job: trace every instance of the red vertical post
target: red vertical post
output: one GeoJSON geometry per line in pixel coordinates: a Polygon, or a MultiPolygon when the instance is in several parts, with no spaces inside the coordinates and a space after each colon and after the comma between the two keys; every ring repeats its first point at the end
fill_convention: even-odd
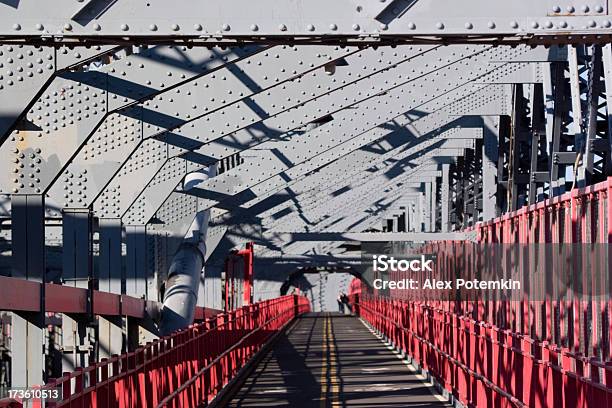
{"type": "Polygon", "coordinates": [[[579,351],[580,347],[580,336],[579,332],[580,328],[580,302],[577,291],[579,282],[578,281],[577,271],[580,266],[574,252],[575,244],[579,244],[579,234],[578,217],[582,215],[582,211],[579,212],[578,206],[583,207],[583,198],[579,196],[579,190],[575,189],[571,191],[571,246],[572,260],[571,264],[572,284],[572,312],[573,328],[571,350],[575,351],[579,351]]]}
{"type": "Polygon", "coordinates": [[[244,305],[248,305],[253,303],[253,285],[254,273],[253,269],[254,251],[254,244],[250,242],[246,244],[246,250],[243,254],[244,266],[244,279],[243,283],[244,287],[243,295],[244,305]]]}
{"type": "MultiPolygon", "coordinates": [[[[580,289],[578,292],[578,299],[580,307],[578,319],[579,323],[579,340],[584,335],[587,340],[590,333],[587,332],[588,320],[587,316],[589,292],[587,273],[591,273],[594,278],[595,270],[590,267],[591,257],[594,255],[592,251],[592,228],[587,224],[591,222],[592,216],[592,208],[594,196],[591,192],[587,192],[581,197],[580,218],[581,244],[587,244],[578,246],[580,253],[580,268],[575,272],[576,276],[579,281],[580,289]]],[[[587,344],[581,344],[578,348],[582,347],[582,352],[588,355],[589,346],[587,341],[587,344]]],[[[597,326],[593,326],[594,331],[597,326]]]]}
{"type": "MultiPolygon", "coordinates": [[[[569,323],[571,308],[571,299],[567,290],[561,303],[560,307],[561,345],[564,347],[572,347],[569,343],[569,323]]],[[[572,199],[562,202],[564,222],[563,225],[563,234],[562,243],[565,244],[572,244],[573,227],[571,210],[572,206],[572,199]]],[[[568,280],[571,272],[571,259],[568,259],[568,250],[563,250],[569,246],[567,245],[562,245],[560,248],[562,256],[560,260],[563,273],[564,282],[568,280]]]]}
{"type": "Polygon", "coordinates": [[[606,241],[606,235],[607,231],[601,226],[602,222],[607,214],[603,204],[606,194],[605,190],[600,190],[596,193],[597,209],[597,216],[591,216],[591,229],[596,232],[594,239],[593,250],[595,254],[596,270],[595,275],[592,280],[592,301],[593,299],[592,309],[594,333],[592,337],[592,353],[597,356],[600,347],[605,360],[606,349],[604,349],[605,345],[598,342],[604,337],[606,328],[603,326],[605,310],[605,304],[603,294],[606,293],[603,289],[605,284],[605,275],[603,272],[605,267],[604,254],[602,250],[606,241]],[[601,326],[600,330],[596,329],[601,326]],[[596,218],[598,222],[594,222],[596,218]]]}
{"type": "Polygon", "coordinates": [[[233,261],[228,257],[225,261],[225,283],[224,287],[225,291],[225,312],[228,312],[230,310],[231,306],[230,298],[231,294],[230,286],[232,278],[233,261]]]}
{"type": "MultiPolygon", "coordinates": [[[[607,242],[608,244],[612,244],[612,177],[608,177],[607,181],[606,208],[606,220],[607,232],[606,230],[607,238],[602,242],[607,242]]],[[[612,279],[610,276],[612,269],[612,252],[610,249],[612,245],[607,245],[607,262],[606,269],[607,273],[605,275],[607,279],[607,291],[608,295],[612,294],[612,279]]],[[[612,297],[609,296],[607,302],[607,309],[608,333],[612,333],[612,297]]],[[[612,339],[608,336],[607,350],[603,353],[605,360],[612,360],[612,339]]]]}

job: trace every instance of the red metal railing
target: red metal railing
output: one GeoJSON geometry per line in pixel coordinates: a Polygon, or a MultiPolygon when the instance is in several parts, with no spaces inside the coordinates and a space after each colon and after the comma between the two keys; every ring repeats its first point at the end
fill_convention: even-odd
{"type": "Polygon", "coordinates": [[[497,328],[490,324],[412,301],[397,300],[358,294],[353,300],[359,307],[360,316],[386,336],[400,349],[410,356],[461,402],[476,407],[553,407],[557,408],[592,407],[612,407],[612,364],[578,357],[545,342],[539,342],[511,331],[497,328]],[[593,374],[602,370],[606,373],[601,377],[593,374]]]}
{"type": "Polygon", "coordinates": [[[119,407],[123,408],[170,407],[183,407],[205,405],[212,400],[246,362],[275,334],[279,332],[298,315],[309,311],[309,302],[305,297],[290,295],[261,302],[210,318],[205,321],[145,345],[132,352],[116,356],[49,381],[43,388],[55,389],[59,387],[62,391],[63,400],[55,402],[47,402],[45,407],[119,407]]]}
{"type": "MultiPolygon", "coordinates": [[[[45,312],[84,314],[88,313],[88,298],[92,298],[92,311],[93,315],[110,316],[123,316],[139,318],[144,318],[147,314],[147,307],[157,303],[157,308],[161,307],[160,303],[130,296],[105,292],[93,289],[90,294],[88,289],[48,283],[44,283],[44,302],[41,301],[42,283],[12,277],[0,276],[0,310],[7,311],[40,312],[43,304],[45,312]]],[[[203,320],[218,314],[219,310],[201,307],[196,307],[195,320],[203,320]]]]}
{"type": "MultiPolygon", "coordinates": [[[[437,254],[436,269],[442,279],[453,279],[457,277],[468,279],[484,276],[499,276],[500,267],[518,278],[530,291],[521,298],[503,299],[493,298],[465,299],[457,302],[449,292],[449,298],[443,299],[439,290],[434,296],[426,291],[393,290],[390,297],[419,301],[436,308],[492,324],[502,329],[507,329],[556,346],[581,358],[587,357],[605,361],[612,361],[612,245],[612,220],[612,179],[547,200],[477,225],[471,229],[477,238],[477,243],[454,241],[433,242],[422,246],[420,252],[437,254]],[[548,292],[551,276],[565,285],[564,290],[548,292]]],[[[392,273],[391,280],[403,279],[402,273],[392,273]]],[[[418,276],[414,279],[422,280],[425,276],[418,276]]]]}
{"type": "MultiPolygon", "coordinates": [[[[567,285],[567,291],[556,298],[546,293],[530,297],[524,294],[519,298],[456,298],[454,292],[423,290],[390,290],[390,298],[368,297],[366,286],[357,308],[362,316],[416,360],[461,401],[475,406],[592,407],[612,406],[612,296],[612,246],[612,179],[550,199],[477,225],[469,230],[476,234],[476,243],[454,241],[434,242],[422,246],[418,251],[435,254],[438,279],[493,277],[500,266],[538,290],[547,286],[551,271],[567,285]],[[578,257],[563,257],[564,248],[578,247],[578,257]],[[492,254],[481,250],[486,246],[497,248],[494,244],[502,244],[502,250],[492,254]],[[542,249],[560,252],[552,256],[541,256],[542,249]],[[542,265],[549,260],[553,265],[542,265]]],[[[409,276],[394,270],[389,278],[398,281],[409,276]]],[[[420,281],[429,276],[422,273],[410,277],[420,281]]]]}
{"type": "MultiPolygon", "coordinates": [[[[612,299],[609,295],[612,291],[612,253],[611,249],[612,236],[612,177],[605,181],[582,189],[577,189],[565,194],[524,208],[476,227],[479,241],[485,243],[553,244],[557,249],[567,244],[584,244],[581,259],[572,259],[573,265],[554,264],[553,268],[562,270],[565,278],[571,281],[572,289],[584,296],[574,296],[564,301],[552,298],[531,304],[523,302],[514,305],[523,309],[522,327],[515,328],[522,333],[531,333],[539,339],[563,346],[576,353],[612,360],[612,299]],[[579,274],[571,274],[572,269],[579,270],[579,274]],[[599,282],[591,276],[601,278],[599,282]]],[[[483,306],[482,314],[493,314],[483,306]]],[[[528,272],[535,268],[526,264],[528,272]]],[[[561,260],[556,256],[555,261],[561,260]]]]}

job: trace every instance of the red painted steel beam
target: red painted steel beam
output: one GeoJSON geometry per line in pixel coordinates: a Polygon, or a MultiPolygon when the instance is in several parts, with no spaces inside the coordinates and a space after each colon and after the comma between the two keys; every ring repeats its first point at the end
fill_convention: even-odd
{"type": "Polygon", "coordinates": [[[40,297],[41,291],[40,283],[13,278],[0,276],[0,310],[37,312],[40,311],[41,305],[40,297]]]}
{"type": "Polygon", "coordinates": [[[142,299],[135,298],[125,295],[121,295],[121,314],[126,316],[139,318],[143,318],[145,315],[146,306],[146,302],[142,299]]]}
{"type": "Polygon", "coordinates": [[[93,298],[94,310],[94,314],[110,316],[116,316],[121,315],[121,298],[115,294],[105,292],[95,291],[93,298]]]}
{"type": "MultiPolygon", "coordinates": [[[[79,288],[47,283],[49,284],[45,284],[45,310],[51,312],[58,312],[76,314],[87,312],[88,290],[83,288],[79,288]]],[[[21,282],[13,283],[9,284],[12,286],[21,284],[21,282]]],[[[15,290],[19,291],[21,290],[18,286],[15,290]]]]}
{"type": "MultiPolygon", "coordinates": [[[[9,311],[36,312],[41,311],[41,283],[10,277],[0,276],[0,310],[9,311]]],[[[50,283],[45,283],[44,311],[49,312],[77,314],[88,314],[88,289],[78,288],[50,283]]],[[[139,318],[146,317],[147,303],[158,303],[128,296],[93,290],[93,311],[94,315],[111,316],[125,316],[139,318]]],[[[196,312],[196,320],[202,320],[222,312],[215,309],[197,307],[196,312]]]]}

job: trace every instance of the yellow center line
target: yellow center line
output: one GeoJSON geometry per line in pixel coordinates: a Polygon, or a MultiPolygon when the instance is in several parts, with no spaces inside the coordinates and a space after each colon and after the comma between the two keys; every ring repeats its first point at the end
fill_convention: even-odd
{"type": "Polygon", "coordinates": [[[340,407],[341,405],[338,399],[339,392],[338,391],[338,383],[336,363],[337,357],[335,345],[334,341],[333,326],[333,321],[331,318],[328,327],[328,338],[330,342],[330,379],[332,391],[331,399],[332,407],[340,407]]]}
{"type": "Polygon", "coordinates": [[[336,352],[333,340],[332,325],[332,321],[329,316],[329,314],[325,314],[323,332],[322,355],[321,384],[321,391],[320,408],[327,408],[328,393],[332,408],[341,406],[340,402],[337,400],[338,392],[338,382],[336,364],[336,352]]]}
{"type": "Polygon", "coordinates": [[[320,382],[321,390],[320,408],[327,408],[327,401],[326,397],[327,391],[327,370],[328,366],[327,361],[327,332],[328,316],[329,315],[325,314],[322,333],[323,335],[322,349],[321,376],[320,382]]]}

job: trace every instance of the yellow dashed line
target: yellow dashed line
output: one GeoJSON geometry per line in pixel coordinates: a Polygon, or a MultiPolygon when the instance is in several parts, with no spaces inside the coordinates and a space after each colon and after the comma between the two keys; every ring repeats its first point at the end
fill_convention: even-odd
{"type": "Polygon", "coordinates": [[[337,357],[336,350],[334,342],[334,337],[332,328],[333,324],[331,318],[328,325],[328,336],[330,352],[330,379],[332,391],[331,397],[332,407],[340,407],[341,405],[338,399],[339,392],[338,391],[338,387],[339,381],[337,377],[337,367],[336,369],[337,357]]]}
{"type": "Polygon", "coordinates": [[[341,405],[338,399],[338,383],[336,363],[337,356],[334,342],[334,338],[331,327],[332,327],[332,321],[327,313],[324,320],[323,334],[322,353],[321,388],[320,408],[327,408],[328,396],[332,407],[340,407],[341,405]]]}
{"type": "Polygon", "coordinates": [[[327,366],[327,332],[328,316],[329,315],[325,314],[322,333],[323,333],[322,352],[322,357],[321,376],[320,383],[321,389],[320,408],[327,408],[327,366]]]}

